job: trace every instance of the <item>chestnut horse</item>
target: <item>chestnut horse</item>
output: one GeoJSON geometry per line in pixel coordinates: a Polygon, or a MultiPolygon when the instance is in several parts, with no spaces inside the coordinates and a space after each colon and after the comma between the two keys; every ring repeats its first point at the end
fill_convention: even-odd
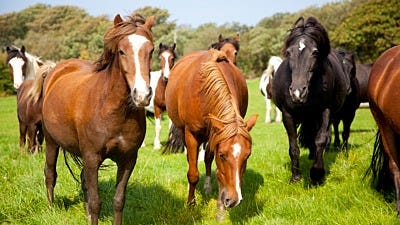
{"type": "Polygon", "coordinates": [[[239,51],[240,46],[239,43],[239,34],[231,38],[224,38],[221,33],[218,38],[218,42],[211,44],[211,47],[210,45],[209,49],[211,48],[219,50],[225,53],[227,57],[227,59],[231,61],[232,63],[236,65],[237,59],[237,55],[239,51]]]}
{"type": "Polygon", "coordinates": [[[374,151],[371,163],[370,170],[372,173],[373,182],[378,190],[383,191],[391,190],[394,186],[396,195],[397,209],[397,214],[400,218],[400,160],[399,156],[400,148],[400,106],[398,103],[400,100],[400,46],[395,46],[384,52],[374,63],[370,75],[368,88],[368,92],[370,109],[377,124],[378,130],[374,151]]]}
{"type": "Polygon", "coordinates": [[[121,224],[127,184],[136,163],[138,151],[145,136],[146,129],[145,106],[149,104],[152,93],[150,86],[150,68],[153,45],[151,28],[154,22],[154,16],[150,17],[146,20],[139,15],[129,17],[127,21],[123,21],[119,14],[114,17],[114,25],[107,30],[104,37],[104,49],[101,57],[97,62],[75,59],[62,61],[43,79],[38,78],[36,84],[40,86],[40,82],[43,82],[43,103],[42,107],[43,125],[46,144],[45,180],[47,191],[47,196],[50,203],[54,202],[54,187],[56,183],[56,163],[60,148],[74,156],[82,160],[83,170],[81,174],[82,188],[84,195],[88,217],[93,224],[98,224],[101,202],[98,190],[98,170],[105,159],[109,158],[117,164],[116,190],[113,203],[114,213],[114,224],[121,224]]]}
{"type": "Polygon", "coordinates": [[[7,63],[9,66],[11,75],[13,79],[14,86],[17,90],[17,112],[19,124],[19,141],[20,153],[23,154],[24,152],[26,140],[28,141],[28,153],[37,153],[41,147],[43,140],[41,109],[41,105],[37,102],[32,101],[28,95],[33,83],[33,81],[35,74],[43,63],[39,58],[26,52],[25,45],[20,48],[12,46],[7,46],[6,48],[7,56],[7,63]]]}
{"type": "MultiPolygon", "coordinates": [[[[238,205],[242,199],[241,186],[247,160],[251,153],[252,140],[249,132],[255,124],[258,115],[253,115],[246,123],[243,119],[246,113],[248,102],[248,92],[244,75],[235,65],[228,60],[226,55],[221,51],[211,49],[207,51],[194,52],[180,59],[171,71],[165,94],[167,110],[169,116],[173,123],[172,128],[177,128],[187,150],[187,159],[189,166],[187,174],[189,185],[188,204],[195,204],[195,187],[199,180],[199,172],[197,166],[199,147],[202,143],[208,143],[206,155],[216,156],[216,175],[218,180],[219,190],[217,205],[219,212],[216,219],[222,219],[224,209],[238,205]]],[[[206,157],[206,183],[210,184],[211,168],[213,157],[206,157]]]]}
{"type": "Polygon", "coordinates": [[[161,69],[160,71],[155,71],[151,72],[151,78],[150,83],[154,93],[151,99],[149,106],[146,106],[146,110],[154,113],[155,123],[155,135],[153,145],[154,149],[161,149],[160,135],[162,127],[161,126],[161,114],[166,110],[165,101],[165,89],[167,84],[170,71],[174,65],[176,57],[175,49],[176,45],[175,43],[171,44],[170,46],[160,43],[159,47],[159,51],[158,55],[160,59],[161,69]]]}
{"type": "Polygon", "coordinates": [[[342,108],[347,96],[351,91],[349,78],[344,74],[341,63],[335,54],[331,52],[330,40],[325,29],[314,17],[310,17],[306,20],[301,16],[295,23],[285,41],[283,52],[286,58],[281,64],[275,74],[272,87],[272,99],[282,112],[284,125],[287,133],[289,146],[289,154],[291,161],[291,167],[292,175],[290,181],[295,182],[301,180],[301,175],[299,163],[300,151],[297,141],[303,146],[308,148],[310,152],[309,158],[315,160],[310,170],[310,176],[312,183],[317,184],[322,183],[325,176],[324,160],[323,157],[325,149],[330,140],[331,133],[330,127],[333,116],[336,113],[342,108]],[[298,136],[297,128],[300,128],[298,136]]]}

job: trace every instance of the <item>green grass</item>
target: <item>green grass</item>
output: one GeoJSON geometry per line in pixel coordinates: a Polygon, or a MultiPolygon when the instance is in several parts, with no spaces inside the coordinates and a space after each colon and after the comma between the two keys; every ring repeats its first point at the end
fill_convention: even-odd
{"type": "MultiPolygon", "coordinates": [[[[227,216],[220,224],[367,224],[400,224],[396,216],[395,201],[387,202],[384,197],[371,188],[368,179],[362,179],[371,159],[376,126],[369,109],[359,109],[352,127],[349,143],[350,149],[344,153],[331,149],[325,153],[325,166],[327,170],[326,183],[316,187],[311,185],[308,172],[312,162],[308,160],[308,150],[302,148],[300,162],[303,178],[299,183],[290,184],[290,163],[286,133],[282,123],[264,124],[265,105],[258,89],[258,80],[250,80],[248,83],[250,92],[248,116],[254,113],[260,114],[257,124],[251,132],[253,139],[253,149],[244,178],[242,203],[235,208],[229,210],[227,216]]],[[[0,98],[0,224],[87,224],[85,210],[80,185],[75,182],[65,166],[62,153],[57,164],[58,177],[55,193],[55,206],[48,206],[43,175],[44,157],[43,152],[33,156],[19,154],[18,145],[18,123],[16,113],[16,97],[0,98]]],[[[201,177],[196,191],[197,205],[194,209],[187,208],[186,201],[188,186],[186,178],[187,166],[185,154],[163,155],[153,149],[154,124],[148,120],[148,130],[145,141],[146,147],[140,149],[137,164],[128,184],[124,216],[124,224],[215,224],[217,188],[217,184],[213,176],[213,194],[206,196],[202,188],[204,180],[204,164],[200,161],[199,166],[201,177]]],[[[115,165],[99,172],[99,183],[102,206],[100,224],[111,224],[113,219],[112,202],[115,183],[115,165]]],[[[167,136],[167,121],[164,119],[161,139],[165,141],[167,136]]],[[[107,160],[105,164],[114,165],[111,161],[107,160]]],[[[79,173],[78,168],[74,167],[75,173],[79,173]]]]}

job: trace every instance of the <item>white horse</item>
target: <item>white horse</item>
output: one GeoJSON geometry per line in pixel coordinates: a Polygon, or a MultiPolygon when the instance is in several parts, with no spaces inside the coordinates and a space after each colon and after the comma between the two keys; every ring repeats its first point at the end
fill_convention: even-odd
{"type": "MultiPolygon", "coordinates": [[[[259,89],[264,97],[266,105],[266,111],[265,122],[267,123],[271,123],[271,112],[272,108],[271,103],[271,97],[270,88],[272,84],[272,81],[274,73],[278,68],[282,62],[283,61],[280,57],[276,56],[271,56],[269,60],[267,69],[264,70],[260,79],[259,89]]],[[[282,114],[280,110],[275,105],[275,117],[274,121],[277,122],[281,122],[282,120],[282,114]]]]}

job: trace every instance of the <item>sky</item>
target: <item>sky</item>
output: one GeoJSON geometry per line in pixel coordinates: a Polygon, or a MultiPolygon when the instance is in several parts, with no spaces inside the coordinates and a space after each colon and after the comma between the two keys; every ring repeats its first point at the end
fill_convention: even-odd
{"type": "Polygon", "coordinates": [[[286,12],[293,13],[311,6],[319,7],[329,2],[338,2],[339,0],[266,0],[0,0],[0,15],[6,13],[17,12],[22,10],[37,3],[44,3],[52,6],[61,5],[73,5],[83,9],[92,16],[107,15],[111,20],[117,13],[124,17],[130,14],[135,10],[147,6],[156,7],[162,9],[166,9],[170,13],[169,22],[175,21],[179,25],[189,25],[195,28],[206,23],[214,23],[218,25],[222,25],[226,23],[236,22],[250,26],[254,26],[264,18],[269,17],[277,13],[282,13],[286,12]]]}

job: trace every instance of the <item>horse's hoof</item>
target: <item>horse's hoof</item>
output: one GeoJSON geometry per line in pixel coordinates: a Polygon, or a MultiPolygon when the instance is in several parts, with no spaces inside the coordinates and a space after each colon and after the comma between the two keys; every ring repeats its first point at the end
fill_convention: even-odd
{"type": "Polygon", "coordinates": [[[301,175],[292,175],[291,180],[290,178],[290,183],[293,183],[297,182],[301,180],[301,175]]]}
{"type": "Polygon", "coordinates": [[[310,177],[312,182],[317,185],[323,183],[323,182],[325,175],[325,170],[322,168],[323,169],[317,168],[312,167],[310,170],[310,177]]]}

